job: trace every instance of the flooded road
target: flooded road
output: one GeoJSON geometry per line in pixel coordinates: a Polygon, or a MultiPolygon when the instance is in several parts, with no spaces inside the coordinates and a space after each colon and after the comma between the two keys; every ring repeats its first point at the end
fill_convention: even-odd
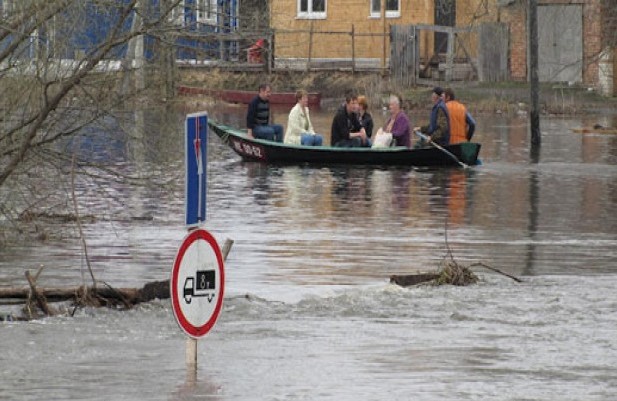
{"type": "MultiPolygon", "coordinates": [[[[569,128],[595,124],[616,125],[614,121],[587,120],[583,118],[547,118],[542,120],[543,143],[539,154],[530,153],[526,119],[476,115],[479,125],[474,139],[482,143],[482,165],[469,170],[400,168],[267,166],[243,162],[214,136],[210,138],[208,176],[208,228],[222,244],[227,237],[235,241],[226,264],[226,296],[221,317],[211,333],[199,342],[199,367],[196,377],[187,374],[184,362],[184,336],[174,321],[169,300],[156,301],[127,312],[96,309],[79,310],[73,318],[52,318],[26,323],[0,322],[0,400],[197,400],[612,400],[617,389],[617,299],[614,295],[617,284],[617,136],[573,133],[569,128]],[[482,282],[474,287],[402,288],[387,283],[390,275],[437,268],[449,249],[460,264],[484,263],[523,278],[523,284],[478,268],[482,282]]],[[[128,171],[155,169],[161,173],[161,187],[137,188],[116,183],[84,187],[79,195],[84,208],[104,217],[84,226],[91,264],[97,278],[117,287],[140,287],[147,281],[168,279],[178,246],[185,235],[183,189],[182,116],[173,116],[177,133],[149,130],[146,150],[134,142],[121,158],[128,171]],[[158,159],[150,159],[148,146],[156,147],[158,159]]],[[[73,286],[88,278],[80,244],[73,234],[44,243],[15,244],[0,250],[0,287],[24,286],[24,271],[46,265],[39,281],[48,286],[73,286]]],[[[209,110],[211,118],[237,124],[244,118],[242,109],[231,107],[209,110]]],[[[312,111],[317,132],[328,132],[332,113],[312,111]]],[[[415,126],[426,116],[411,114],[415,126]]],[[[374,115],[378,126],[384,117],[379,111],[374,115]]],[[[284,122],[283,111],[275,117],[284,122]]]]}

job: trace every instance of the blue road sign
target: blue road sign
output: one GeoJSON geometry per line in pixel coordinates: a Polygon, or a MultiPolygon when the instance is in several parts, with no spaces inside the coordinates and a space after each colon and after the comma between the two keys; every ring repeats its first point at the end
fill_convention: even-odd
{"type": "Polygon", "coordinates": [[[186,225],[189,227],[195,227],[206,220],[206,199],[207,167],[207,133],[208,129],[206,112],[200,112],[187,115],[185,121],[185,166],[186,170],[185,187],[186,225]]]}

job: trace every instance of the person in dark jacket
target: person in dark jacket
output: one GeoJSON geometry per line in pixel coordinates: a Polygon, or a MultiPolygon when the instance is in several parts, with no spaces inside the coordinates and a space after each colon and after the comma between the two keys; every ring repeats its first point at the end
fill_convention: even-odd
{"type": "Polygon", "coordinates": [[[346,96],[345,103],[338,110],[333,120],[331,128],[331,145],[337,147],[359,147],[366,146],[367,140],[366,130],[361,125],[357,112],[358,108],[358,102],[357,95],[351,93],[346,96]]]}
{"type": "Polygon", "coordinates": [[[271,93],[271,88],[269,84],[261,84],[259,87],[259,94],[249,102],[246,120],[247,131],[248,137],[278,142],[283,142],[283,135],[284,131],[282,126],[278,124],[270,124],[270,115],[269,100],[271,93]]]}
{"type": "MultiPolygon", "coordinates": [[[[429,125],[414,128],[415,131],[419,131],[428,137],[428,142],[434,141],[436,143],[443,146],[448,145],[450,139],[449,120],[449,114],[443,98],[444,90],[440,87],[435,87],[431,94],[431,98],[433,105],[430,116],[429,125]]],[[[426,144],[421,142],[421,146],[426,144]]]]}
{"type": "Polygon", "coordinates": [[[366,96],[360,95],[362,96],[358,96],[358,103],[359,105],[358,114],[361,124],[365,131],[367,137],[366,146],[371,147],[371,140],[374,128],[374,123],[371,115],[368,111],[368,102],[366,96]]]}

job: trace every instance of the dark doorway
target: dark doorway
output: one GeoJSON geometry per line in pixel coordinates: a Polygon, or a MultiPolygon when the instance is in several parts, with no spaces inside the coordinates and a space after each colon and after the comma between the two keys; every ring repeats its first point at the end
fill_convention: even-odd
{"type": "MultiPolygon", "coordinates": [[[[455,26],[456,20],[456,0],[435,0],[434,15],[434,24],[441,26],[455,26]]],[[[434,52],[436,55],[446,53],[447,49],[448,34],[443,32],[436,32],[434,39],[434,52]]]]}

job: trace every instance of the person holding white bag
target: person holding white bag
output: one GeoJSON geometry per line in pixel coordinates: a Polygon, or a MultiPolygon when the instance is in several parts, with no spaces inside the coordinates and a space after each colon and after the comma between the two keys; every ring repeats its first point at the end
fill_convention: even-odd
{"type": "Polygon", "coordinates": [[[401,100],[400,96],[394,94],[389,97],[389,106],[390,116],[384,125],[384,127],[379,129],[376,134],[373,146],[373,148],[393,146],[404,146],[408,148],[411,148],[410,128],[411,128],[409,119],[405,113],[401,108],[401,100]]]}

